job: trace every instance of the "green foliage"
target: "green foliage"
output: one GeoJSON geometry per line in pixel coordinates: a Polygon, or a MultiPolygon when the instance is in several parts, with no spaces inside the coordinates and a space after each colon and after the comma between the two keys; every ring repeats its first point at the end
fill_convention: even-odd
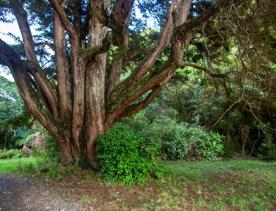
{"type": "MultiPolygon", "coordinates": [[[[248,127],[248,140],[245,151],[248,155],[252,156],[267,157],[268,153],[273,154],[271,150],[272,145],[265,147],[262,143],[266,143],[268,139],[275,145],[275,131],[272,130],[273,126],[274,113],[270,110],[269,113],[253,111],[254,107],[248,107],[242,103],[234,106],[224,94],[224,87],[217,87],[208,80],[206,76],[190,68],[179,69],[175,77],[160,94],[155,101],[151,104],[143,112],[146,124],[157,122],[160,117],[164,116],[177,122],[186,122],[192,125],[198,125],[206,131],[211,130],[227,137],[231,142],[225,142],[225,150],[224,157],[230,157],[239,153],[243,142],[241,133],[242,127],[248,127]],[[262,120],[255,118],[261,118],[262,115],[262,120]],[[259,116],[256,116],[257,112],[259,116]]],[[[166,126],[163,130],[172,130],[172,134],[174,129],[167,128],[167,123],[164,123],[166,126]]],[[[204,153],[200,153],[209,159],[212,157],[204,153]]],[[[239,88],[233,85],[233,91],[239,88]]],[[[173,150],[180,150],[175,146],[173,150]]],[[[183,143],[178,143],[179,146],[184,144],[183,143]]],[[[141,118],[140,122],[145,121],[141,118]]],[[[145,128],[149,128],[148,124],[145,128]]]]}
{"type": "Polygon", "coordinates": [[[45,162],[43,158],[29,157],[27,158],[22,158],[4,159],[0,160],[0,173],[12,173],[21,172],[23,173],[29,171],[31,168],[32,170],[37,169],[41,166],[41,164],[45,162]]]}
{"type": "Polygon", "coordinates": [[[106,179],[110,181],[117,182],[122,182],[126,184],[132,184],[134,183],[139,184],[143,183],[148,176],[153,173],[158,172],[155,176],[159,175],[157,164],[155,163],[156,151],[155,146],[151,144],[147,145],[144,141],[142,135],[134,131],[131,127],[119,123],[114,125],[114,127],[103,135],[98,139],[97,152],[97,158],[100,164],[101,169],[100,172],[102,176],[106,179]]]}
{"type": "Polygon", "coordinates": [[[15,116],[20,114],[23,110],[23,105],[20,98],[19,94],[16,87],[15,83],[8,80],[2,76],[0,76],[0,120],[2,120],[12,117],[10,116],[15,116]]]}
{"type": "Polygon", "coordinates": [[[239,145],[232,140],[226,140],[224,143],[224,152],[222,156],[222,157],[227,159],[230,158],[234,157],[234,156],[236,153],[241,151],[241,149],[239,145]]]}
{"type": "Polygon", "coordinates": [[[268,160],[276,160],[276,144],[273,143],[272,138],[270,139],[265,139],[265,141],[261,143],[260,149],[259,150],[259,154],[257,154],[261,157],[263,157],[268,160]]]}
{"type": "Polygon", "coordinates": [[[26,131],[22,130],[20,135],[18,134],[15,142],[15,146],[18,147],[22,147],[23,145],[28,143],[33,140],[34,137],[37,132],[41,132],[42,130],[42,128],[38,127],[34,128],[33,128],[26,131]]]}
{"type": "Polygon", "coordinates": [[[42,153],[42,155],[48,158],[53,161],[57,162],[60,161],[60,151],[58,143],[48,132],[44,131],[43,135],[44,135],[45,140],[45,144],[44,149],[42,153]]]}
{"type": "Polygon", "coordinates": [[[174,160],[180,160],[203,159],[215,159],[223,154],[223,137],[217,133],[205,131],[202,127],[195,125],[190,125],[186,123],[180,122],[180,123],[170,118],[162,116],[155,118],[153,122],[149,123],[144,121],[145,117],[141,114],[139,114],[138,117],[130,119],[127,123],[136,130],[140,131],[143,138],[146,142],[154,143],[156,145],[155,149],[161,149],[159,153],[163,159],[174,160]],[[144,126],[139,122],[144,122],[144,126]]]}
{"type": "Polygon", "coordinates": [[[210,132],[208,133],[204,131],[201,130],[200,132],[200,129],[198,134],[196,134],[199,138],[197,141],[196,145],[196,150],[198,155],[203,158],[208,159],[210,160],[220,156],[223,154],[223,141],[222,136],[217,133],[210,132]]]}
{"type": "Polygon", "coordinates": [[[21,152],[23,151],[15,149],[7,150],[1,150],[0,148],[0,159],[5,159],[18,158],[26,156],[21,152]]]}
{"type": "Polygon", "coordinates": [[[159,140],[159,141],[162,145],[162,155],[163,159],[176,160],[183,160],[188,158],[188,152],[190,148],[188,140],[189,137],[187,135],[185,129],[182,124],[179,124],[175,121],[165,117],[157,120],[151,124],[151,127],[149,131],[153,131],[152,132],[159,140]]]}
{"type": "Polygon", "coordinates": [[[8,80],[1,76],[0,77],[0,148],[8,149],[17,147],[16,142],[23,137],[27,129],[29,129],[32,123],[29,113],[24,110],[23,105],[16,87],[15,83],[8,80]]]}
{"type": "Polygon", "coordinates": [[[208,133],[201,128],[197,126],[190,125],[183,123],[178,123],[174,121],[167,120],[162,122],[155,126],[161,140],[163,144],[163,152],[167,157],[168,159],[173,160],[198,159],[213,159],[222,155],[223,149],[222,137],[219,134],[211,132],[208,133]],[[165,124],[166,128],[165,130],[159,127],[161,124],[165,124]]]}

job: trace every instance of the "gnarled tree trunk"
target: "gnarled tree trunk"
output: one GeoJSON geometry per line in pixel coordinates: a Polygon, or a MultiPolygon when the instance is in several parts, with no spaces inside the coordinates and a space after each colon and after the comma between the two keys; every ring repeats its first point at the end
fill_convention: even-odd
{"type": "Polygon", "coordinates": [[[121,118],[132,114],[141,110],[147,106],[171,77],[175,70],[186,63],[182,61],[184,47],[188,45],[194,34],[198,32],[204,24],[212,19],[220,10],[236,0],[221,0],[217,2],[200,15],[189,20],[188,17],[191,6],[193,0],[174,0],[171,4],[167,14],[167,19],[159,39],[151,49],[130,49],[129,44],[129,22],[134,0],[116,0],[112,8],[109,0],[99,0],[91,1],[87,4],[82,1],[71,1],[50,0],[53,13],[55,64],[57,78],[55,82],[47,76],[41,67],[36,56],[35,46],[27,18],[27,13],[22,2],[18,0],[9,1],[6,6],[10,8],[17,20],[22,35],[25,52],[25,59],[20,58],[18,54],[8,45],[0,39],[0,63],[10,68],[21,95],[26,106],[33,115],[55,138],[59,142],[63,165],[83,160],[91,165],[95,165],[95,150],[97,137],[102,134],[121,118]],[[142,56],[143,60],[125,80],[120,80],[121,73],[128,63],[137,56],[142,56]],[[170,56],[166,64],[156,71],[156,61],[167,47],[171,50],[170,56]],[[111,46],[116,46],[118,50],[112,59],[108,55],[111,46]]]}

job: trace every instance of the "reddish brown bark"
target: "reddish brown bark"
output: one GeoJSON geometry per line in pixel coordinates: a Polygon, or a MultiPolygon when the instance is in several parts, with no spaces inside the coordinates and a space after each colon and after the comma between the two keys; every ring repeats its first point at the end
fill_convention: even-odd
{"type": "MultiPolygon", "coordinates": [[[[105,110],[105,76],[107,53],[104,53],[93,56],[93,62],[89,62],[87,65],[86,80],[86,99],[85,106],[86,104],[85,125],[85,131],[86,151],[88,160],[92,165],[95,158],[95,154],[96,140],[97,136],[103,134],[104,130],[105,110]]],[[[102,45],[106,35],[107,29],[100,21],[93,17],[90,23],[90,29],[93,34],[91,38],[90,47],[102,45]]]]}
{"type": "Polygon", "coordinates": [[[33,40],[30,28],[28,22],[27,18],[27,14],[23,7],[23,3],[21,2],[18,3],[12,2],[13,6],[13,12],[17,20],[20,31],[22,36],[24,47],[26,58],[31,62],[27,69],[28,69],[29,72],[34,78],[41,94],[45,99],[46,103],[49,104],[49,108],[53,114],[56,119],[58,114],[57,104],[57,101],[56,94],[44,73],[43,72],[40,68],[36,57],[36,53],[35,53],[33,40]]]}

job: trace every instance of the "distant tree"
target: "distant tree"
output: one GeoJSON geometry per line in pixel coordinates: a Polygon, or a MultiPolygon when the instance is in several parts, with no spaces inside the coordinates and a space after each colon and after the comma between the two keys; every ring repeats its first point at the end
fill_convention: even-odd
{"type": "Polygon", "coordinates": [[[52,0],[48,1],[40,0],[36,1],[26,0],[0,0],[0,20],[8,21],[10,11],[16,19],[21,32],[24,49],[24,55],[0,39],[0,63],[10,69],[26,107],[32,114],[55,138],[59,142],[63,164],[85,160],[90,164],[94,163],[95,155],[96,138],[110,128],[115,121],[135,113],[146,107],[158,93],[179,67],[187,65],[183,59],[185,48],[199,31],[223,9],[240,2],[236,0],[200,1],[184,0],[164,1],[139,1],[136,6],[146,12],[142,13],[154,18],[161,23],[157,28],[158,39],[153,45],[141,48],[137,33],[132,33],[139,24],[135,19],[134,0],[96,0],[92,1],[84,0],[52,0]],[[44,33],[33,36],[30,27],[30,22],[36,23],[35,27],[44,33]],[[51,61],[46,60],[51,57],[50,49],[54,51],[54,64],[50,66],[51,61]],[[159,61],[160,56],[166,51],[165,61],[159,61]],[[137,23],[130,28],[130,22],[137,23]]]}
{"type": "Polygon", "coordinates": [[[23,111],[23,105],[16,87],[15,83],[8,80],[2,76],[0,76],[0,121],[19,114],[23,111]]]}
{"type": "Polygon", "coordinates": [[[2,76],[0,76],[0,148],[11,148],[16,147],[15,144],[16,139],[21,135],[24,130],[30,128],[31,124],[30,117],[29,113],[25,111],[24,106],[21,99],[19,94],[15,83],[6,79],[2,76]]]}

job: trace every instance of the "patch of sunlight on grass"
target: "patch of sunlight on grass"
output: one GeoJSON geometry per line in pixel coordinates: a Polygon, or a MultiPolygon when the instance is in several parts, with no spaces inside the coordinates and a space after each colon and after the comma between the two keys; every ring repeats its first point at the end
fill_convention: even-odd
{"type": "Polygon", "coordinates": [[[15,173],[19,171],[28,171],[37,169],[41,164],[44,160],[44,158],[38,157],[29,157],[27,158],[22,158],[6,159],[0,160],[0,174],[15,173]]]}

